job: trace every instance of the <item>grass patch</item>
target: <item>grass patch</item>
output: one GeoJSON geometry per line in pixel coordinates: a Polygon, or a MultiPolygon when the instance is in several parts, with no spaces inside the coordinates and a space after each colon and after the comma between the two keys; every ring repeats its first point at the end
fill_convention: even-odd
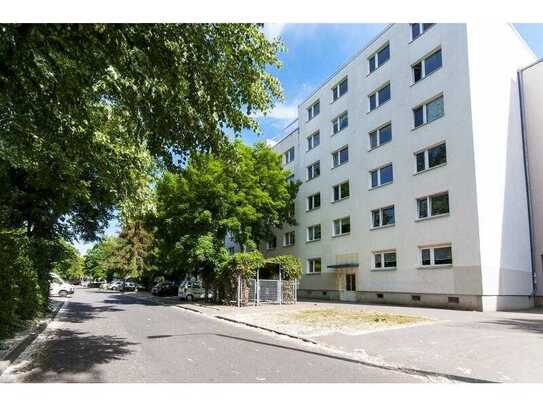
{"type": "Polygon", "coordinates": [[[416,316],[402,315],[351,309],[339,308],[327,308],[323,309],[316,309],[296,311],[290,315],[290,321],[309,325],[345,326],[374,325],[386,326],[410,324],[426,320],[425,318],[416,316]]]}

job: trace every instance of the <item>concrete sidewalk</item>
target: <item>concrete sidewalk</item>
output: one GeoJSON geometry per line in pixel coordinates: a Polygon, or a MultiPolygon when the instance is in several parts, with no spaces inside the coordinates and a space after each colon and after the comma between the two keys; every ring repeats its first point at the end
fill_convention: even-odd
{"type": "MultiPolygon", "coordinates": [[[[181,302],[176,299],[158,299],[161,303],[174,305],[210,316],[227,318],[242,323],[249,321],[260,327],[273,330],[280,330],[277,325],[270,325],[265,316],[269,313],[280,313],[298,310],[331,307],[344,307],[396,314],[420,316],[429,319],[429,323],[416,324],[408,326],[371,330],[358,334],[347,334],[339,332],[327,332],[306,338],[320,345],[347,353],[359,359],[365,359],[384,364],[428,371],[445,375],[462,376],[478,380],[497,382],[543,382],[543,308],[520,312],[480,312],[425,308],[305,301],[292,305],[266,305],[241,308],[181,302]]],[[[294,334],[285,329],[285,334],[294,334]]]]}

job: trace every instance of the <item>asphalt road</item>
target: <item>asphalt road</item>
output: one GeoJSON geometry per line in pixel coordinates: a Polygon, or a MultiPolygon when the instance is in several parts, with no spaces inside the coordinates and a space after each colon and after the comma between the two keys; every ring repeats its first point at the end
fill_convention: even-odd
{"type": "Polygon", "coordinates": [[[422,382],[424,378],[392,370],[370,367],[344,356],[334,354],[313,345],[225,322],[175,307],[159,305],[128,294],[110,293],[92,289],[79,289],[68,301],[55,320],[36,343],[21,356],[26,362],[17,361],[15,369],[11,369],[9,381],[30,382],[230,382],[422,382]]]}

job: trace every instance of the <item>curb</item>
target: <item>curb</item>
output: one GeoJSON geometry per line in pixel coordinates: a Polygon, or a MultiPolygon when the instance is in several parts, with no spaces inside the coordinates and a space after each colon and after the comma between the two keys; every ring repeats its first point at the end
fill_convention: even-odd
{"type": "MultiPolygon", "coordinates": [[[[226,317],[215,315],[214,318],[227,321],[233,323],[239,324],[247,326],[254,328],[261,329],[273,333],[280,335],[289,337],[293,339],[301,340],[305,342],[311,343],[318,346],[318,342],[308,338],[287,333],[269,328],[237,320],[226,317]]],[[[196,311],[199,312],[201,311],[196,311]]]]}
{"type": "Polygon", "coordinates": [[[29,347],[32,343],[47,327],[55,318],[59,311],[63,308],[67,301],[63,301],[57,308],[52,311],[51,316],[44,321],[36,325],[29,334],[14,345],[0,358],[0,377],[9,367],[19,356],[25,350],[29,347]]]}
{"type": "Polygon", "coordinates": [[[174,305],[179,308],[191,311],[196,313],[203,314],[205,314],[200,310],[196,309],[186,306],[178,304],[174,305]]]}

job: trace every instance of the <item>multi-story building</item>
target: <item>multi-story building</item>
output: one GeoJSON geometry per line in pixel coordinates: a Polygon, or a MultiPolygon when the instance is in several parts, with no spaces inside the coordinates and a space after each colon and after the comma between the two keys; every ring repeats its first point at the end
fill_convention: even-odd
{"type": "MultiPolygon", "coordinates": [[[[537,58],[511,25],[417,24],[391,24],[299,105],[298,118],[273,148],[283,154],[285,167],[291,170],[294,178],[302,181],[296,201],[297,225],[280,230],[264,251],[267,255],[292,254],[300,258],[304,266],[299,293],[300,297],[356,301],[430,305],[482,310],[518,309],[532,306],[534,299],[534,272],[543,283],[540,255],[536,271],[532,264],[533,250],[543,254],[543,194],[527,194],[528,180],[518,78],[519,69],[534,63],[537,58]],[[534,240],[533,222],[539,222],[534,240]],[[539,205],[529,205],[530,200],[538,199],[539,205]]],[[[543,128],[542,115],[535,114],[530,132],[535,140],[530,143],[533,181],[543,186],[543,161],[537,157],[543,146],[537,130],[543,128]]],[[[523,72],[540,85],[539,92],[529,93],[524,103],[543,104],[543,69],[523,72]]]]}

